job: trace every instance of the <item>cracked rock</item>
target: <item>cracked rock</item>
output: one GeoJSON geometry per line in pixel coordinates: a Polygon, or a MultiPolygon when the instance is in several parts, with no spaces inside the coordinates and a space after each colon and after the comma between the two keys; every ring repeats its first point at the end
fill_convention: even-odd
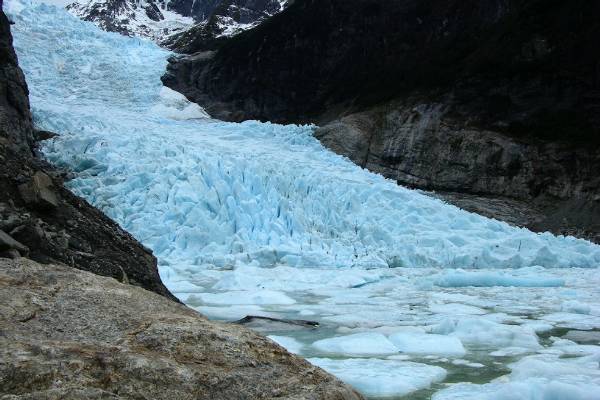
{"type": "Polygon", "coordinates": [[[21,184],[18,188],[21,196],[25,203],[29,205],[34,206],[40,209],[54,209],[58,207],[59,201],[57,196],[54,190],[54,186],[51,178],[43,172],[37,171],[28,183],[21,184]]]}

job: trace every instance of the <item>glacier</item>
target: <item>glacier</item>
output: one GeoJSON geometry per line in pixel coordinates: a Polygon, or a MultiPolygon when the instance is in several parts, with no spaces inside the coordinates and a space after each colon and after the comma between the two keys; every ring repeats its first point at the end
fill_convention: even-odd
{"type": "Polygon", "coordinates": [[[326,149],[311,135],[315,127],[256,122],[228,123],[211,119],[202,108],[160,84],[170,53],[147,40],[107,33],[57,7],[33,0],[10,0],[3,5],[14,22],[15,47],[28,82],[35,123],[39,128],[61,133],[59,137],[43,144],[42,153],[49,161],[74,173],[69,188],[106,213],[156,253],[163,282],[186,304],[214,319],[235,320],[249,314],[319,321],[319,329],[268,333],[272,339],[351,383],[368,396],[434,398],[499,398],[516,390],[526,399],[537,399],[534,388],[544,386],[544,399],[559,395],[580,381],[577,398],[596,398],[600,390],[597,346],[565,345],[558,337],[568,330],[600,330],[600,247],[580,239],[536,233],[472,214],[364,170],[326,149]],[[527,365],[544,366],[536,376],[520,372],[527,365]]]}

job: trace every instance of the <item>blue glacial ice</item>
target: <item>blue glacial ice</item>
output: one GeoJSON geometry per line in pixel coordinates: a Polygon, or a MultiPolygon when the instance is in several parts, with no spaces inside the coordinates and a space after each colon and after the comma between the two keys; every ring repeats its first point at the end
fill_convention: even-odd
{"type": "Polygon", "coordinates": [[[165,69],[167,52],[148,41],[106,33],[49,5],[31,5],[15,15],[15,45],[31,88],[31,101],[38,126],[61,133],[61,137],[43,148],[50,161],[75,170],[79,176],[69,184],[72,190],[91,201],[152,249],[164,263],[212,264],[217,266],[247,264],[270,266],[283,264],[299,267],[329,266],[388,267],[429,267],[496,268],[541,265],[547,267],[594,267],[600,265],[600,249],[583,240],[535,233],[471,214],[367,172],[323,148],[312,135],[312,126],[283,126],[252,121],[239,124],[221,122],[205,118],[202,110],[162,88],[160,78],[165,69]]]}
{"type": "Polygon", "coordinates": [[[42,152],[52,162],[76,173],[69,187],[110,216],[156,253],[164,283],[190,306],[214,318],[234,320],[249,314],[320,321],[322,328],[313,332],[268,332],[273,340],[306,357],[372,396],[400,396],[419,390],[439,391],[439,398],[501,398],[514,392],[526,399],[553,398],[576,385],[582,398],[598,387],[596,345],[541,340],[537,334],[558,328],[600,330],[600,247],[574,238],[535,233],[466,212],[358,168],[349,161],[326,150],[312,136],[313,126],[284,126],[253,121],[237,124],[213,120],[199,107],[159,83],[169,53],[148,41],[105,32],[54,7],[27,0],[10,0],[3,5],[12,18],[16,50],[28,81],[35,122],[41,128],[58,132],[61,136],[45,144],[42,152]],[[471,384],[468,370],[497,371],[499,363],[513,372],[486,384],[471,384]],[[446,388],[443,381],[457,372],[466,382],[446,388]],[[522,364],[542,368],[536,377],[520,373],[522,364]],[[535,388],[542,388],[545,397],[535,397],[535,388]]]}

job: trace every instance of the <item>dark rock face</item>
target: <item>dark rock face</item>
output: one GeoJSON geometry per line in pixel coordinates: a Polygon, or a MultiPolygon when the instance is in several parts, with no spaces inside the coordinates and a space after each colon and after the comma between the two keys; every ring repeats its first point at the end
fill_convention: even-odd
{"type": "Polygon", "coordinates": [[[19,243],[22,247],[14,244],[1,251],[9,252],[3,256],[12,257],[27,255],[37,261],[46,263],[59,262],[81,269],[125,281],[174,299],[159,279],[155,257],[132,237],[98,210],[63,187],[63,172],[58,171],[34,156],[35,143],[33,137],[49,137],[48,132],[36,132],[33,127],[29,106],[27,86],[12,46],[9,22],[4,13],[0,12],[0,161],[0,230],[2,234],[19,243]]]}
{"type": "Polygon", "coordinates": [[[486,128],[496,128],[514,135],[550,138],[597,139],[600,107],[600,56],[594,48],[600,36],[600,4],[587,0],[576,0],[572,2],[533,0],[520,1],[494,0],[443,1],[439,0],[385,2],[378,0],[304,0],[298,1],[263,25],[229,40],[209,62],[182,58],[174,60],[165,82],[210,109],[213,104],[223,104],[227,112],[216,112],[217,117],[236,119],[258,118],[281,122],[324,121],[350,111],[359,111],[382,102],[417,91],[426,93],[433,98],[450,91],[470,121],[486,128]],[[181,68],[176,64],[191,64],[181,68]]]}
{"type": "Polygon", "coordinates": [[[222,0],[205,0],[201,1],[189,0],[170,0],[167,5],[168,9],[184,16],[194,17],[196,19],[200,21],[207,19],[215,8],[222,0]]]}
{"type": "MultiPolygon", "coordinates": [[[[33,135],[34,131],[30,111],[28,95],[29,94],[23,73],[18,66],[17,58],[13,48],[9,22],[4,12],[0,10],[0,128],[0,145],[16,152],[31,153],[30,149],[33,143],[33,135]]],[[[4,154],[0,154],[0,162],[5,162],[4,154]]]]}
{"type": "Polygon", "coordinates": [[[299,0],[261,26],[232,38],[214,51],[172,58],[162,82],[203,106],[215,118],[234,121],[257,119],[286,123],[314,122],[324,126],[317,134],[324,144],[365,167],[413,187],[447,193],[445,198],[466,208],[536,229],[572,233],[598,240],[598,182],[596,178],[600,140],[600,53],[595,49],[600,39],[600,3],[589,0],[562,2],[558,0],[435,0],[386,2],[381,0],[299,0]]]}

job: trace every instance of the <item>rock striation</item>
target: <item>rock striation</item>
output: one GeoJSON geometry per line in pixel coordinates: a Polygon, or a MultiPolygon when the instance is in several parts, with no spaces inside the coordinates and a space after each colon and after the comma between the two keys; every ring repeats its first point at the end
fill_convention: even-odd
{"type": "Polygon", "coordinates": [[[358,400],[363,397],[330,375],[265,338],[239,325],[210,322],[190,309],[146,290],[65,266],[44,265],[23,258],[16,260],[0,259],[0,398],[4,400],[31,399],[195,399],[297,399],[358,400]]]}

